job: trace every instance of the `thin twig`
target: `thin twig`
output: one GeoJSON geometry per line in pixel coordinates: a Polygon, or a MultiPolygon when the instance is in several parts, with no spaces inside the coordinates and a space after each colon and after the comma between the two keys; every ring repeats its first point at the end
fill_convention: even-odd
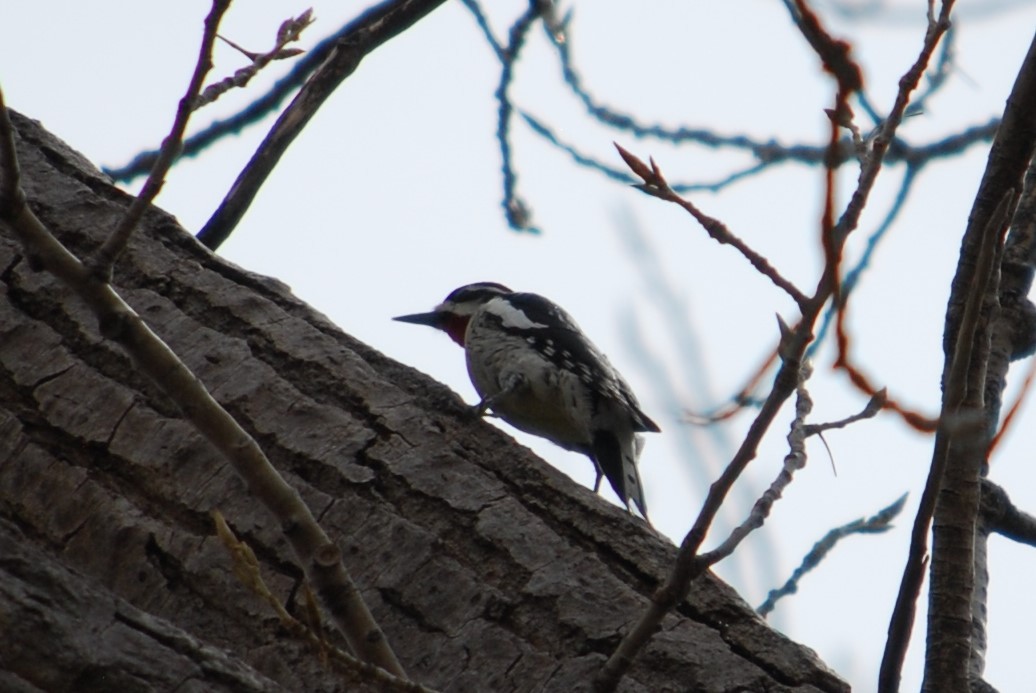
{"type": "Polygon", "coordinates": [[[828,430],[845,428],[848,425],[864,419],[872,418],[878,414],[885,406],[887,391],[883,388],[873,395],[868,401],[863,410],[856,414],[836,421],[819,424],[808,424],[804,426],[806,436],[818,435],[828,430]]]}
{"type": "MultiPolygon", "coordinates": [[[[892,109],[873,141],[870,156],[862,168],[858,187],[834,232],[843,235],[855,228],[867,197],[861,193],[869,193],[879,172],[884,155],[893,141],[895,133],[905,114],[913,93],[920,81],[940,40],[950,26],[949,16],[955,0],[944,0],[938,19],[930,22],[918,58],[901,79],[892,109]]],[[[872,395],[878,390],[850,359],[848,351],[849,342],[845,322],[845,302],[836,302],[838,310],[836,325],[838,352],[834,367],[844,369],[852,383],[868,395],[872,395]]],[[[919,430],[932,430],[934,424],[929,419],[901,407],[894,408],[906,421],[919,430]]]]}
{"type": "Polygon", "coordinates": [[[810,304],[802,322],[784,341],[779,351],[784,361],[775,377],[773,387],[764,401],[737,451],[718,479],[712,484],[694,524],[681,543],[671,572],[661,587],[653,594],[649,605],[623,639],[594,679],[594,689],[600,691],[614,691],[636,656],[654,634],[665,615],[686,597],[693,579],[702,573],[707,566],[696,559],[698,551],[707,533],[735,482],[755,457],[762,439],[779,412],[783,404],[795,390],[802,356],[810,336],[809,326],[815,321],[819,312],[819,304],[810,304]]]}
{"type": "MultiPolygon", "coordinates": [[[[532,131],[560,150],[568,154],[577,165],[597,171],[608,178],[624,184],[633,184],[637,181],[625,171],[606,164],[584,154],[573,146],[565,142],[548,126],[527,112],[520,111],[519,114],[532,131]]],[[[670,183],[671,189],[680,194],[686,194],[692,192],[717,192],[731,185],[759,174],[780,163],[791,161],[791,157],[778,156],[751,164],[712,181],[670,183]]]]}
{"type": "Polygon", "coordinates": [[[426,16],[446,0],[387,0],[368,9],[341,31],[331,52],[281,115],[235,181],[227,195],[197,235],[198,239],[211,250],[217,249],[232,233],[280,159],[323,104],[342,82],[354,72],[364,57],[426,16]]]}
{"type": "Polygon", "coordinates": [[[531,212],[526,202],[517,194],[517,176],[515,172],[510,142],[510,125],[514,110],[509,94],[517,61],[528,34],[534,24],[541,16],[549,4],[540,0],[530,0],[526,9],[512,25],[508,33],[508,42],[504,50],[499,82],[494,95],[498,102],[498,109],[496,138],[500,147],[503,190],[502,205],[505,217],[510,227],[515,230],[533,233],[540,233],[532,223],[531,212]]]}
{"type": "Polygon", "coordinates": [[[777,600],[797,592],[799,583],[806,574],[818,566],[839,541],[854,534],[872,534],[883,533],[892,528],[891,522],[897,517],[904,507],[908,494],[905,493],[891,504],[869,518],[861,518],[831,530],[820,540],[816,543],[784,585],[777,589],[770,591],[766,599],[756,610],[764,618],[775,609],[777,600]]]}
{"type": "MultiPolygon", "coordinates": [[[[845,274],[840,292],[844,304],[858,285],[864,272],[868,268],[879,245],[885,237],[904,207],[920,169],[920,165],[908,165],[895,198],[886,215],[867,239],[864,251],[855,265],[845,274]]],[[[822,320],[816,339],[810,346],[807,355],[813,356],[823,343],[838,311],[838,307],[830,304],[822,320]]]]}
{"type": "Polygon", "coordinates": [[[651,158],[649,166],[619,145],[614,144],[620,155],[630,168],[644,183],[633,186],[641,191],[658,198],[678,205],[694,217],[714,240],[721,244],[729,244],[741,253],[752,265],[758,271],[787,293],[803,311],[808,299],[796,286],[782,276],[767,260],[734,234],[720,221],[703,213],[691,202],[676,194],[666,180],[657,164],[651,158]]]}
{"type": "Polygon", "coordinates": [[[507,57],[504,49],[496,38],[489,24],[488,19],[480,6],[476,0],[462,0],[463,4],[473,15],[478,26],[487,42],[493,50],[501,64],[506,61],[507,57]]]}
{"type": "MultiPolygon", "coordinates": [[[[665,582],[654,594],[646,610],[628,632],[595,678],[594,687],[602,692],[614,690],[638,653],[652,637],[667,612],[686,597],[692,580],[703,570],[695,557],[711,525],[730,490],[755,456],[761,440],[785,401],[794,392],[798,368],[822,307],[837,290],[837,267],[826,263],[814,296],[802,305],[802,319],[779,348],[784,361],[776,375],[772,389],[763,402],[740,447],[727,467],[710,489],[696,521],[681,543],[675,564],[665,582]]],[[[836,226],[830,230],[828,241],[838,257],[847,237],[858,227],[860,217],[872,190],[911,93],[916,87],[916,80],[904,79],[901,83],[896,106],[873,142],[870,154],[862,168],[857,187],[836,226]]],[[[937,43],[940,32],[931,30],[926,37],[926,51],[930,40],[937,43]]],[[[840,88],[835,105],[844,103],[844,90],[840,88]]],[[[650,177],[651,170],[640,164],[650,177]]],[[[832,122],[832,129],[839,127],[832,122]]]]}
{"type": "Polygon", "coordinates": [[[313,23],[312,9],[308,9],[297,17],[286,20],[279,27],[273,48],[264,53],[256,53],[248,51],[221,35],[217,35],[218,38],[248,58],[251,64],[236,71],[233,75],[208,86],[200,93],[195,102],[195,110],[215,101],[231,89],[245,87],[264,68],[272,62],[292,58],[302,54],[304,50],[286,48],[287,44],[297,41],[305,29],[313,23]]]}
{"type": "Polygon", "coordinates": [[[728,537],[715,548],[698,556],[697,561],[706,566],[711,566],[731,555],[740,543],[752,532],[762,527],[776,501],[782,497],[783,492],[792,481],[795,472],[803,468],[807,461],[805,442],[807,436],[805,420],[812,410],[813,404],[805,385],[812,373],[812,366],[807,362],[803,362],[799,375],[794,419],[791,423],[787,438],[789,449],[779,474],[769,487],[755,502],[746,520],[732,531],[728,537]]]}
{"type": "Polygon", "coordinates": [[[761,364],[751,371],[746,383],[729,399],[712,410],[704,413],[687,412],[684,417],[687,422],[697,425],[708,425],[729,419],[746,407],[759,407],[762,403],[754,394],[773,364],[777,362],[779,356],[776,346],[769,351],[761,364]]]}
{"type": "Polygon", "coordinates": [[[212,52],[221,19],[230,5],[230,0],[213,0],[211,11],[205,20],[202,41],[194,71],[185,94],[180,100],[171,130],[163,142],[160,152],[140,193],[134,200],[117,227],[88,262],[88,266],[95,275],[104,280],[110,279],[114,262],[124,249],[144,213],[163,187],[166,174],[179,155],[190,114],[195,110],[197,97],[203,86],[206,74],[212,67],[212,52]]]}

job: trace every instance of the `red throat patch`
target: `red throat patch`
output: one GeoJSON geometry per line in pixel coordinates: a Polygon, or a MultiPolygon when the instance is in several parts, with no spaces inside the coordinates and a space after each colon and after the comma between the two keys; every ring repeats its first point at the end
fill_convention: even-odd
{"type": "Polygon", "coordinates": [[[442,328],[456,343],[462,347],[465,345],[465,337],[468,324],[470,320],[470,316],[462,316],[449,314],[445,319],[443,323],[442,328]]]}

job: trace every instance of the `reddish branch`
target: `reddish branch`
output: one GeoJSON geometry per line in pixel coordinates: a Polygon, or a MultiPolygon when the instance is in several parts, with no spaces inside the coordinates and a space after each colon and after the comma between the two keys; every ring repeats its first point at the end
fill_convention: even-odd
{"type": "MultiPolygon", "coordinates": [[[[827,168],[827,202],[822,227],[826,263],[813,296],[807,298],[787,281],[760,256],[731,235],[723,224],[703,214],[694,205],[675,194],[668,186],[654,161],[649,166],[619,147],[620,152],[627,164],[644,182],[639,188],[647,193],[680,205],[697,219],[715,240],[735,245],[757,269],[796,300],[802,312],[800,323],[782,341],[780,352],[782,363],[770,391],[731,462],[710,488],[699,516],[681,544],[676,562],[665,583],[656,591],[648,608],[628,633],[595,679],[596,690],[613,691],[633,660],[657,630],[665,614],[686,597],[691,583],[707,566],[699,552],[707,532],[731,488],[757,453],[759,444],[785,401],[794,392],[805,349],[812,338],[812,331],[822,307],[837,293],[838,263],[846,238],[856,228],[910,98],[940,38],[949,26],[948,17],[952,1],[946,0],[940,20],[930,24],[919,59],[901,80],[895,103],[887,119],[872,142],[870,152],[863,158],[857,187],[838,222],[833,224],[834,178],[832,165],[827,168]]],[[[825,68],[837,78],[838,84],[828,150],[833,160],[838,141],[839,119],[848,113],[847,101],[852,91],[860,86],[859,69],[851,60],[845,45],[830,38],[802,1],[795,4],[801,16],[795,19],[824,63],[825,68]]]]}
{"type": "Polygon", "coordinates": [[[623,159],[633,172],[642,179],[643,183],[634,186],[641,191],[680,206],[695,218],[712,238],[719,243],[733,246],[762,274],[787,293],[803,309],[808,299],[804,294],[773,267],[765,257],[758,253],[730,231],[722,222],[703,213],[691,202],[681,197],[672,190],[654,159],[650,159],[650,166],[646,165],[637,157],[616,143],[614,145],[623,159]]]}
{"type": "MultiPolygon", "coordinates": [[[[944,0],[938,20],[931,16],[922,48],[917,59],[900,80],[899,87],[893,107],[872,144],[870,159],[879,161],[885,155],[904,116],[912,93],[917,87],[941,38],[950,27],[950,15],[954,0],[944,0]]],[[[852,383],[871,396],[878,390],[849,357],[850,346],[845,324],[846,303],[839,301],[836,325],[838,352],[835,367],[845,370],[852,383]]],[[[881,167],[864,164],[857,190],[850,202],[843,218],[854,217],[858,220],[867,197],[859,194],[864,190],[869,191],[881,167]]],[[[906,409],[897,404],[893,398],[888,398],[888,408],[902,416],[907,423],[920,430],[933,430],[934,426],[929,418],[906,409]]],[[[848,233],[851,229],[842,223],[839,233],[848,233]]],[[[801,7],[803,2],[796,3],[801,7]]]]}

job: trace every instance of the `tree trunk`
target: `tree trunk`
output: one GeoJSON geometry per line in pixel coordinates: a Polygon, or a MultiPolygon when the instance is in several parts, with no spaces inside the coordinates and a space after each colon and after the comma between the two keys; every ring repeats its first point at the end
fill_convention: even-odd
{"type": "MultiPolygon", "coordinates": [[[[450,691],[583,690],[662,578],[676,551],[669,541],[559,473],[493,427],[468,415],[460,400],[445,387],[350,338],[274,280],[249,273],[212,255],[158,209],[150,211],[116,268],[114,286],[252,434],[345,551],[347,565],[411,678],[427,686],[450,691]]],[[[0,227],[0,628],[0,688],[7,690],[379,690],[378,684],[330,671],[307,645],[292,638],[267,606],[236,578],[208,513],[217,508],[257,555],[267,584],[294,614],[305,614],[299,570],[278,527],[225,463],[115,345],[103,339],[90,313],[48,274],[37,272],[9,231],[0,227]]],[[[710,574],[703,577],[635,664],[621,689],[651,691],[843,691],[849,688],[809,652],[769,628],[725,585],[710,574]]],[[[130,200],[78,155],[33,122],[14,114],[24,187],[32,208],[66,246],[81,254],[97,248],[130,200]]]]}

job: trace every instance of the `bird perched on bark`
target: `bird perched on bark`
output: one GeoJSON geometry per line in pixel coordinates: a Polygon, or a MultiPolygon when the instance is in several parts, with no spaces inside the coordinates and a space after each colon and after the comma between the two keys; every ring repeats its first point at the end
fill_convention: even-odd
{"type": "Polygon", "coordinates": [[[433,311],[396,317],[398,321],[430,326],[445,332],[465,350],[468,373],[481,399],[475,410],[482,416],[489,410],[516,428],[547,439],[568,450],[584,453],[593,461],[597,475],[594,490],[598,492],[602,477],[607,477],[616,494],[631,512],[631,501],[647,520],[647,507],[637,465],[642,440],[638,433],[661,430],[642,410],[629,386],[563,309],[538,294],[515,292],[500,284],[485,282],[464,285],[450,293],[433,311]]]}

